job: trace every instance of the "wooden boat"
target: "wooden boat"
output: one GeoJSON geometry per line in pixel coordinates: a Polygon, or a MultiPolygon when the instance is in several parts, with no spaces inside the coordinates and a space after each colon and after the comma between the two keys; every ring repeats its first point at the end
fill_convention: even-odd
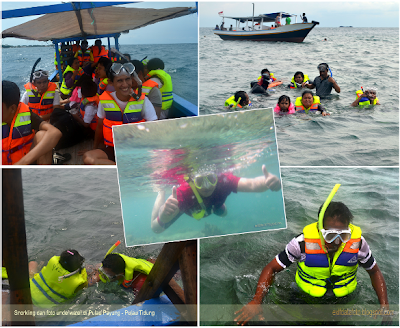
{"type": "MultiPolygon", "coordinates": [[[[113,7],[117,5],[129,4],[133,2],[73,2],[61,4],[2,11],[2,19],[45,14],[36,19],[8,29],[2,32],[2,38],[13,37],[30,40],[45,41],[50,41],[54,44],[57,63],[61,62],[60,52],[63,56],[63,62],[68,59],[72,42],[84,40],[107,38],[108,42],[108,51],[112,48],[110,38],[114,38],[115,48],[119,50],[118,40],[122,33],[132,29],[136,29],[162,21],[196,13],[198,8],[178,7],[159,9],[113,7]],[[67,26],[60,26],[59,21],[75,23],[67,26]],[[107,24],[98,24],[103,21],[107,21],[107,24]],[[61,43],[61,51],[58,50],[61,43]]],[[[173,93],[174,100],[169,113],[170,118],[176,118],[198,115],[198,106],[173,93]]],[[[83,164],[82,156],[78,154],[93,148],[93,140],[86,140],[75,146],[57,151],[61,153],[70,153],[72,157],[66,164],[78,165],[83,164]]],[[[57,75],[62,77],[61,64],[59,70],[53,73],[49,80],[57,81],[60,87],[62,82],[55,79],[57,75]]]]}
{"type": "Polygon", "coordinates": [[[298,16],[282,12],[277,13],[263,14],[256,16],[243,17],[221,16],[223,19],[223,26],[225,18],[236,20],[236,25],[230,31],[223,27],[223,30],[214,30],[214,34],[218,35],[222,40],[241,40],[264,41],[302,42],[308,34],[319,22],[313,21],[310,23],[297,23],[275,27],[268,25],[263,25],[266,23],[275,23],[276,17],[280,17],[281,23],[283,18],[290,17],[296,17],[298,16]],[[240,25],[244,23],[244,27],[240,25]]]}

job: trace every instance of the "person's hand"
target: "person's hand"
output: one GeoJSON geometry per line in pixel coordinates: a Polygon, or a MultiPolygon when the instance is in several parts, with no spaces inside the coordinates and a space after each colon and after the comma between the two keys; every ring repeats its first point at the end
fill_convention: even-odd
{"type": "Polygon", "coordinates": [[[335,83],[335,79],[334,81],[333,77],[328,77],[328,82],[335,83]]]}
{"type": "Polygon", "coordinates": [[[265,177],[265,182],[267,187],[272,191],[279,191],[281,188],[281,183],[278,177],[268,172],[265,166],[266,165],[262,165],[262,171],[265,177]]]}
{"type": "Polygon", "coordinates": [[[168,198],[163,207],[159,218],[163,223],[166,223],[172,220],[179,212],[179,203],[177,199],[177,190],[176,186],[173,186],[172,191],[172,196],[168,198]]]}
{"type": "Polygon", "coordinates": [[[249,321],[256,316],[258,316],[258,320],[263,321],[266,319],[263,317],[261,304],[258,303],[253,300],[248,303],[248,304],[244,306],[239,310],[234,313],[234,314],[238,316],[233,320],[238,324],[236,325],[244,325],[249,321]]]}

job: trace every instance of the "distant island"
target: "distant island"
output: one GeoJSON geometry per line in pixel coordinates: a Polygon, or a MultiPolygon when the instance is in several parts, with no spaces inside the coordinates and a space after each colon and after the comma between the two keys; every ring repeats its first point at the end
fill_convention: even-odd
{"type": "Polygon", "coordinates": [[[10,45],[2,45],[2,48],[18,48],[35,47],[55,47],[52,45],[18,45],[14,46],[10,45]]]}

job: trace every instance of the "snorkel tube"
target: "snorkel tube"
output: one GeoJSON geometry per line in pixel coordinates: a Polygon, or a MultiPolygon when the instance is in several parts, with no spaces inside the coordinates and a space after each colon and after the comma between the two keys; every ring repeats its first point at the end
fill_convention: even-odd
{"type": "MultiPolygon", "coordinates": [[[[99,269],[99,277],[101,281],[105,283],[108,282],[109,282],[109,278],[107,276],[103,275],[100,269],[102,268],[102,264],[99,269]]],[[[107,252],[104,258],[105,258],[118,246],[121,242],[118,240],[107,252]]]]}
{"type": "Polygon", "coordinates": [[[30,83],[34,82],[33,81],[33,74],[35,71],[37,65],[41,60],[41,58],[38,58],[34,64],[31,71],[30,78],[30,83]]]}
{"type": "Polygon", "coordinates": [[[193,218],[197,220],[201,220],[205,215],[209,215],[208,214],[206,210],[206,206],[204,204],[203,199],[202,199],[193,183],[190,179],[190,178],[186,176],[184,178],[187,182],[191,188],[201,208],[201,210],[199,211],[194,212],[194,211],[191,213],[193,218]]]}
{"type": "Polygon", "coordinates": [[[322,247],[325,253],[329,253],[328,252],[325,246],[325,241],[322,235],[321,229],[322,231],[323,227],[323,220],[325,212],[327,208],[337,191],[341,185],[342,184],[336,184],[330,193],[328,197],[324,203],[321,210],[319,214],[318,227],[319,234],[321,242],[322,247]]]}

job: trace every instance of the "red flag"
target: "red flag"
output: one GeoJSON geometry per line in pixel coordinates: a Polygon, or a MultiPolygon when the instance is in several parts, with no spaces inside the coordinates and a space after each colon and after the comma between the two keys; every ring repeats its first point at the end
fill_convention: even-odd
{"type": "Polygon", "coordinates": [[[223,14],[223,11],[222,11],[218,13],[219,15],[223,14]]]}

